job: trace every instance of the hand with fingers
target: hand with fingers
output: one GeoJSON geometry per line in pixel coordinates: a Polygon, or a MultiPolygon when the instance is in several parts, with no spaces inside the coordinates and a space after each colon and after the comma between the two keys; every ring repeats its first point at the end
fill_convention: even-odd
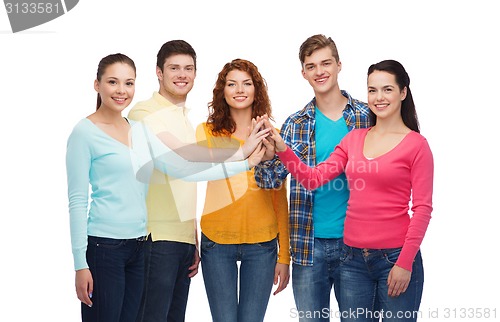
{"type": "Polygon", "coordinates": [[[200,261],[201,261],[199,253],[198,247],[196,247],[193,258],[193,262],[191,266],[188,268],[189,272],[188,277],[193,278],[198,273],[200,261]]]}
{"type": "Polygon", "coordinates": [[[277,289],[273,292],[273,295],[276,295],[286,288],[289,282],[290,277],[289,270],[289,265],[280,263],[277,263],[275,268],[274,285],[278,285],[277,289]]]}
{"type": "Polygon", "coordinates": [[[246,158],[250,156],[258,146],[262,143],[262,139],[266,137],[270,131],[270,129],[264,127],[265,120],[261,119],[259,122],[256,119],[252,119],[252,123],[249,129],[249,134],[242,147],[244,158],[246,158]]]}
{"type": "Polygon", "coordinates": [[[411,277],[411,272],[396,265],[395,264],[389,273],[387,282],[388,288],[388,295],[391,297],[396,297],[405,292],[408,287],[411,277]]]}
{"type": "MultiPolygon", "coordinates": [[[[275,150],[274,141],[270,136],[269,134],[261,140],[266,150],[264,155],[262,159],[262,161],[272,160],[275,156],[275,150]]],[[[258,122],[262,120],[264,121],[264,127],[270,131],[272,131],[272,126],[266,113],[262,116],[258,116],[256,119],[257,123],[258,122]]]]}
{"type": "Polygon", "coordinates": [[[93,280],[92,275],[89,269],[85,268],[86,269],[81,269],[76,271],[75,280],[75,286],[78,299],[83,303],[92,308],[92,301],[91,301],[93,289],[93,280]]]}
{"type": "Polygon", "coordinates": [[[273,127],[268,119],[264,119],[264,122],[266,129],[270,129],[269,134],[265,139],[269,141],[269,143],[273,145],[275,150],[275,152],[284,152],[287,148],[287,147],[283,139],[276,128],[273,127]]]}
{"type": "Polygon", "coordinates": [[[262,143],[261,142],[248,158],[248,164],[250,169],[251,169],[262,161],[262,159],[266,151],[266,149],[262,143]]]}

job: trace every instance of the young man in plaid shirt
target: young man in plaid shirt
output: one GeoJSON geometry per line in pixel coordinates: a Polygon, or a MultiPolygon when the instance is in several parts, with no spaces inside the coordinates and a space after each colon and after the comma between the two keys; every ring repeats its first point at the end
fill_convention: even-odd
{"type": "MultiPolygon", "coordinates": [[[[330,297],[332,286],[338,300],[340,254],[343,244],[343,230],[349,192],[346,176],[343,174],[334,180],[314,191],[308,191],[292,177],[290,181],[290,215],[289,222],[292,263],[292,285],[299,321],[330,321],[330,297]]],[[[304,108],[288,117],[282,127],[280,133],[287,145],[309,166],[313,166],[325,160],[344,136],[352,129],[372,126],[370,111],[366,103],[352,98],[346,91],[340,90],[337,79],[342,67],[336,46],[332,39],[323,35],[315,35],[308,38],[300,47],[299,56],[302,66],[302,75],[312,86],[315,96],[304,108]]],[[[270,160],[261,162],[255,169],[255,178],[260,187],[270,189],[278,187],[289,173],[276,156],[270,160]]],[[[268,156],[272,155],[275,151],[269,151],[268,156]]]]}

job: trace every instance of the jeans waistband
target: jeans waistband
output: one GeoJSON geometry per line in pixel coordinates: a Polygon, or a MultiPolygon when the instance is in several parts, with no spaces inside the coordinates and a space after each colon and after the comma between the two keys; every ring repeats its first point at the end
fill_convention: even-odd
{"type": "Polygon", "coordinates": [[[104,237],[96,236],[88,236],[89,239],[100,240],[98,239],[103,240],[107,239],[110,240],[125,240],[132,241],[143,242],[147,240],[148,236],[141,236],[136,238],[132,238],[126,239],[128,238],[123,239],[117,238],[104,237]]]}
{"type": "Polygon", "coordinates": [[[371,255],[375,253],[388,252],[392,252],[396,251],[401,250],[401,247],[395,248],[374,249],[372,248],[359,248],[348,246],[347,245],[345,246],[353,252],[360,253],[364,256],[366,257],[371,255]]]}

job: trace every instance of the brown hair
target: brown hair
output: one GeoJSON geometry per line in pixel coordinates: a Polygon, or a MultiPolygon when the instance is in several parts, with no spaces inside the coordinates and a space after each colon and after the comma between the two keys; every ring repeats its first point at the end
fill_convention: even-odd
{"type": "MultiPolygon", "coordinates": [[[[126,64],[132,67],[136,74],[136,69],[134,61],[126,55],[119,53],[115,53],[117,54],[112,54],[105,57],[100,60],[98,67],[96,79],[100,82],[102,78],[102,76],[105,72],[107,67],[116,63],[121,63],[126,64]]],[[[98,110],[102,102],[99,92],[97,95],[97,103],[96,110],[98,110]]]]}
{"type": "Polygon", "coordinates": [[[304,62],[306,57],[310,56],[315,51],[327,47],[331,49],[333,57],[336,59],[337,63],[339,62],[339,56],[337,48],[335,43],[331,37],[327,37],[321,34],[317,34],[310,37],[305,40],[300,47],[299,54],[299,58],[302,66],[304,62]]]}
{"type": "Polygon", "coordinates": [[[256,66],[250,61],[242,59],[234,59],[232,62],[226,63],[218,75],[213,91],[213,96],[212,101],[208,103],[209,115],[206,124],[210,124],[213,135],[229,135],[235,132],[236,128],[236,124],[232,118],[230,112],[230,108],[224,97],[224,90],[228,73],[233,70],[238,70],[246,72],[251,76],[255,89],[254,101],[252,107],[252,118],[266,114],[272,119],[272,112],[270,100],[268,94],[267,84],[265,80],[261,75],[256,66]]]}

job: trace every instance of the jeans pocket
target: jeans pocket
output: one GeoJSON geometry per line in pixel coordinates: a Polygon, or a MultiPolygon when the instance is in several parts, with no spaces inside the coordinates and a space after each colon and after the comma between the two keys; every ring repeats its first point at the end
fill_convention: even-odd
{"type": "Polygon", "coordinates": [[[352,250],[349,246],[343,245],[340,251],[340,264],[342,264],[349,261],[352,257],[352,250]]]}
{"type": "Polygon", "coordinates": [[[394,248],[392,249],[384,249],[382,250],[384,258],[390,264],[395,265],[399,257],[401,250],[401,248],[394,248]]]}
{"type": "Polygon", "coordinates": [[[201,249],[204,250],[209,250],[215,248],[215,247],[217,244],[217,243],[211,240],[202,233],[201,236],[201,249]]]}
{"type": "Polygon", "coordinates": [[[117,249],[124,245],[126,242],[126,240],[122,239],[105,238],[101,237],[97,237],[89,236],[88,239],[88,244],[98,248],[109,249],[117,249]]]}

